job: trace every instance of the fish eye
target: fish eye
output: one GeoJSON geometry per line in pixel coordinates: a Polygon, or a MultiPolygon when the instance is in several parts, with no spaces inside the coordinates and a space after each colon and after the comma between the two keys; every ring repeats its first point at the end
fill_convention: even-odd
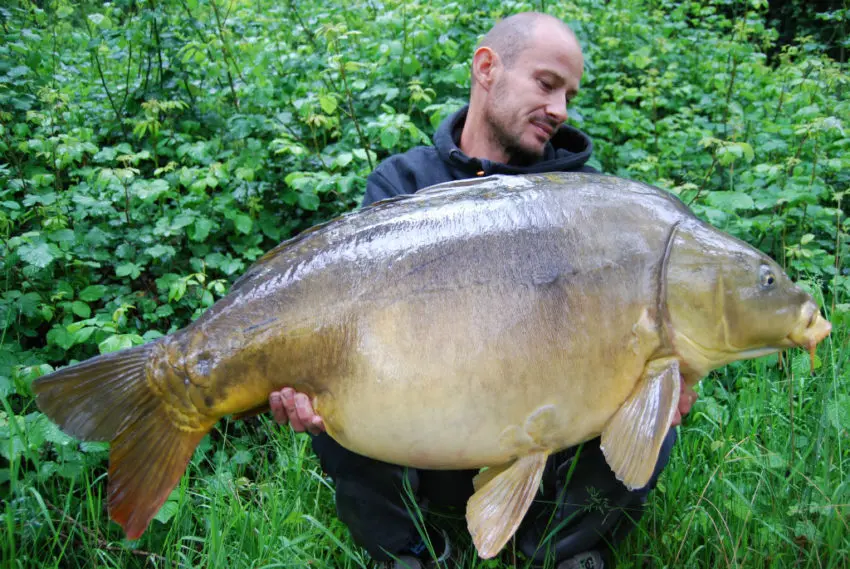
{"type": "Polygon", "coordinates": [[[772,288],[776,281],[776,277],[773,271],[767,266],[763,265],[760,269],[760,283],[763,288],[772,288]]]}

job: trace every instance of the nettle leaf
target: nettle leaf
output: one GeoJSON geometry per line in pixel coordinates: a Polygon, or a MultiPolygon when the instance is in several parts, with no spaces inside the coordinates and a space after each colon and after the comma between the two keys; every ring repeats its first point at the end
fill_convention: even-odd
{"type": "Polygon", "coordinates": [[[39,312],[39,305],[42,301],[42,296],[35,292],[29,292],[22,295],[17,298],[15,304],[21,314],[28,317],[33,317],[39,312]]]}
{"type": "Polygon", "coordinates": [[[838,394],[836,398],[827,402],[826,414],[829,421],[838,431],[850,431],[850,396],[843,394],[838,394]]]}
{"type": "Polygon", "coordinates": [[[22,260],[33,266],[40,268],[45,268],[61,255],[61,253],[56,246],[42,241],[37,243],[25,243],[20,246],[17,251],[22,260]]]}
{"type": "Polygon", "coordinates": [[[34,415],[32,420],[28,425],[28,435],[31,448],[40,448],[44,442],[49,442],[58,445],[65,446],[70,445],[75,443],[75,439],[64,433],[51,421],[44,415],[40,413],[34,415]]]}

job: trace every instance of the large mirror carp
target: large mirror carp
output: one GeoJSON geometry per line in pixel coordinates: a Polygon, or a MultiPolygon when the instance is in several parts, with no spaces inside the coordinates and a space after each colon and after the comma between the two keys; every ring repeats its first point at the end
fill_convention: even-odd
{"type": "Polygon", "coordinates": [[[39,408],[67,433],[81,439],[110,441],[108,511],[131,539],[138,538],[181,477],[198,442],[224,416],[244,413],[266,404],[269,393],[288,385],[309,394],[330,435],[351,451],[387,462],[430,469],[484,468],[467,506],[468,527],[481,557],[494,557],[514,532],[536,493],[546,459],[552,453],[601,435],[604,455],[618,478],[631,489],[646,485],[678,404],[681,380],[693,385],[715,367],[797,346],[812,350],[831,330],[811,296],[792,283],[776,262],[750,246],[700,221],[673,195],[645,184],[602,175],[564,173],[526,176],[500,176],[455,182],[379,203],[323,224],[279,245],[254,264],[215,305],[188,327],[142,346],[99,356],[40,378],[33,385],[39,408]]]}

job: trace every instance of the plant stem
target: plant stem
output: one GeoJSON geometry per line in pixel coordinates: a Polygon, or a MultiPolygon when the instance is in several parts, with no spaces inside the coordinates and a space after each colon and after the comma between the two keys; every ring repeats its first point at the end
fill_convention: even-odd
{"type": "MultiPolygon", "coordinates": [[[[91,51],[91,54],[96,66],[101,82],[114,113],[119,126],[124,137],[127,137],[126,129],[122,120],[123,109],[117,106],[108,87],[97,52],[99,51],[96,45],[91,51]]],[[[83,17],[90,39],[95,39],[89,22],[88,15],[85,10],[84,4],[80,4],[83,12],[83,17]]]]}
{"type": "Polygon", "coordinates": [[[700,196],[706,186],[707,182],[711,175],[718,162],[718,160],[715,153],[713,156],[713,161],[700,186],[697,193],[688,203],[689,206],[695,202],[700,196]]]}
{"type": "Polygon", "coordinates": [[[734,56],[730,54],[730,58],[732,66],[730,75],[731,75],[729,84],[726,95],[725,101],[723,122],[724,128],[724,138],[728,137],[728,124],[729,108],[736,78],[738,61],[734,56]]]}
{"type": "Polygon", "coordinates": [[[353,97],[347,81],[345,70],[345,65],[340,55],[339,62],[339,67],[349,109],[349,116],[351,117],[361,145],[364,149],[371,170],[374,170],[374,166],[370,152],[370,146],[368,142],[365,138],[359,125],[353,105],[353,97]]]}
{"type": "Polygon", "coordinates": [[[163,62],[160,35],[158,29],[156,13],[156,7],[153,0],[149,0],[148,4],[152,15],[151,22],[152,35],[154,39],[156,48],[159,68],[159,87],[161,91],[163,89],[164,73],[164,66],[163,62]]]}
{"type": "MultiPolygon", "coordinates": [[[[235,90],[235,85],[228,61],[227,52],[227,44],[223,34],[221,20],[220,20],[218,7],[215,0],[211,0],[210,3],[213,9],[217,24],[217,30],[219,38],[222,43],[222,53],[225,65],[225,69],[229,84],[234,105],[236,109],[240,108],[239,100],[235,90]]],[[[237,72],[239,71],[237,66],[237,72]]]]}

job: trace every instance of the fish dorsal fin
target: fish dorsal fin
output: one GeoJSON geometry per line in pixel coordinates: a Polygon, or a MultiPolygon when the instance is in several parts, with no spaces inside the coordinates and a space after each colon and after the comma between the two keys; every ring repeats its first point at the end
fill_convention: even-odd
{"type": "Polygon", "coordinates": [[[469,531],[480,557],[487,559],[495,556],[515,532],[526,513],[539,487],[548,453],[541,451],[524,456],[507,466],[500,466],[487,470],[477,484],[483,484],[468,501],[466,515],[469,531]],[[486,475],[490,470],[494,470],[491,475],[486,475]]]}
{"type": "Polygon", "coordinates": [[[641,488],[647,485],[653,473],[662,444],[669,430],[679,400],[681,380],[678,361],[672,357],[649,362],[636,388],[608,423],[603,431],[600,446],[608,463],[618,479],[631,489],[641,488]]]}

